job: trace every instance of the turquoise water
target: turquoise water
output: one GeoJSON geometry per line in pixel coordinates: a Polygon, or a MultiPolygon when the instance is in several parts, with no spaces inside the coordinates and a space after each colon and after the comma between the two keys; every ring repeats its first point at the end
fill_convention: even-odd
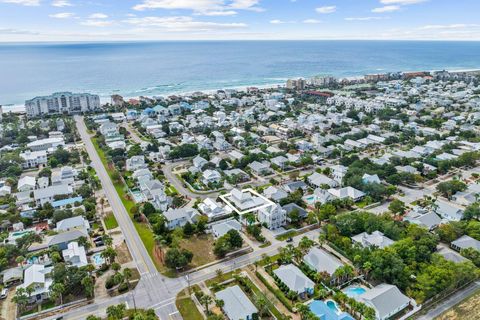
{"type": "Polygon", "coordinates": [[[362,287],[349,287],[342,291],[346,294],[346,295],[350,297],[354,297],[362,294],[366,292],[366,289],[362,287]]]}
{"type": "Polygon", "coordinates": [[[233,87],[282,83],[288,78],[329,74],[339,77],[363,75],[369,73],[406,70],[463,69],[480,68],[480,42],[364,41],[186,41],[180,42],[86,43],[0,44],[0,104],[23,104],[26,99],[59,91],[89,92],[98,94],[105,99],[114,92],[128,97],[143,95],[158,95],[233,87]]]}
{"type": "Polygon", "coordinates": [[[331,300],[327,300],[326,303],[327,307],[329,308],[336,313],[340,312],[340,311],[335,301],[331,300]]]}
{"type": "Polygon", "coordinates": [[[105,261],[105,260],[101,255],[101,253],[97,253],[93,255],[92,256],[91,258],[95,265],[98,266],[102,265],[105,261]]]}
{"type": "Polygon", "coordinates": [[[315,202],[315,198],[316,198],[313,194],[312,196],[308,196],[304,198],[305,202],[307,202],[307,204],[314,204],[315,202]]]}

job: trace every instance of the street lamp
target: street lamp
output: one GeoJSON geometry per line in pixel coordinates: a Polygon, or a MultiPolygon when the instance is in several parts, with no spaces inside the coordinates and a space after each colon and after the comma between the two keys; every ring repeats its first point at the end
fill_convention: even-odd
{"type": "Polygon", "coordinates": [[[188,273],[187,275],[186,273],[185,278],[187,282],[187,286],[189,295],[191,294],[190,289],[190,277],[188,273]]]}

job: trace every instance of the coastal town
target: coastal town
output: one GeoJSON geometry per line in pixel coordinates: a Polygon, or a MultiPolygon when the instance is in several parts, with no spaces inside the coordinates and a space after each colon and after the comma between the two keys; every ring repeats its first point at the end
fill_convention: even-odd
{"type": "MultiPolygon", "coordinates": [[[[480,71],[417,71],[366,75],[362,77],[343,79],[327,76],[289,80],[283,85],[261,88],[228,89],[168,96],[125,98],[116,94],[105,104],[93,93],[60,92],[27,100],[22,112],[0,112],[0,241],[1,319],[174,319],[197,320],[311,319],[332,320],[449,319],[443,313],[479,294],[480,263],[480,71]]],[[[473,313],[458,319],[474,319],[480,312],[473,302],[473,313]]]]}

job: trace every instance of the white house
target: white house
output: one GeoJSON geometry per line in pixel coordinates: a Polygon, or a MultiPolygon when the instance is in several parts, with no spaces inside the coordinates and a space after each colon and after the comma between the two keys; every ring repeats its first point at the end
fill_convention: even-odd
{"type": "Polygon", "coordinates": [[[24,169],[37,167],[40,165],[46,164],[47,162],[47,152],[45,151],[25,151],[19,155],[23,160],[24,161],[22,165],[24,169]]]}
{"type": "Polygon", "coordinates": [[[286,210],[276,203],[275,205],[264,207],[258,210],[257,220],[261,223],[265,223],[269,229],[278,229],[286,224],[287,217],[286,210]]]}
{"type": "Polygon", "coordinates": [[[184,207],[185,208],[174,209],[170,209],[163,214],[166,219],[166,223],[167,227],[171,230],[179,227],[183,227],[187,222],[194,223],[199,219],[200,213],[196,209],[192,208],[184,207]]]}
{"type": "Polygon", "coordinates": [[[370,247],[374,246],[379,248],[382,249],[391,245],[395,242],[394,241],[385,236],[382,232],[378,231],[375,231],[370,234],[366,232],[364,232],[352,237],[351,238],[354,243],[357,243],[363,247],[370,247]]]}
{"type": "Polygon", "coordinates": [[[62,251],[62,255],[66,263],[70,263],[72,265],[78,267],[82,267],[87,265],[88,263],[86,255],[85,249],[83,246],[79,246],[78,242],[70,242],[65,250],[62,251]]]}
{"type": "Polygon", "coordinates": [[[364,303],[375,310],[376,316],[376,320],[384,320],[389,319],[393,316],[409,306],[411,300],[401,292],[396,286],[384,283],[368,290],[354,299],[364,303]]]}
{"type": "Polygon", "coordinates": [[[33,290],[30,296],[29,301],[32,303],[43,301],[43,300],[48,298],[50,293],[50,286],[52,285],[53,281],[50,274],[54,267],[49,267],[47,268],[43,265],[37,264],[33,264],[25,270],[24,273],[24,280],[22,284],[17,287],[26,289],[30,288],[33,290]]]}
{"type": "Polygon", "coordinates": [[[217,300],[222,300],[224,303],[222,308],[224,312],[229,320],[252,320],[258,312],[257,308],[255,306],[248,298],[238,285],[227,287],[227,288],[216,293],[215,296],[217,300]]]}
{"type": "Polygon", "coordinates": [[[18,180],[17,188],[18,192],[30,191],[35,189],[36,184],[36,180],[35,177],[31,176],[24,176],[18,180]]]}

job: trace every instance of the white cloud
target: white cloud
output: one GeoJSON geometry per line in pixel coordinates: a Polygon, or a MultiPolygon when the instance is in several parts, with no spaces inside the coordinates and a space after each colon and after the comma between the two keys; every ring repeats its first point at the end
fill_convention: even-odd
{"type": "Polygon", "coordinates": [[[407,5],[416,4],[428,1],[429,0],[380,0],[381,3],[387,5],[393,4],[402,5],[407,5]]]}
{"type": "Polygon", "coordinates": [[[322,6],[324,7],[320,7],[316,8],[316,12],[323,14],[327,14],[336,12],[336,6],[322,6]]]}
{"type": "Polygon", "coordinates": [[[140,27],[152,27],[164,29],[171,31],[185,32],[186,31],[209,31],[214,30],[235,29],[248,27],[243,23],[220,23],[205,21],[199,21],[192,18],[193,17],[185,16],[159,17],[150,16],[152,17],[132,18],[123,21],[126,23],[140,27]]]}
{"type": "Polygon", "coordinates": [[[257,6],[260,0],[143,0],[140,4],[134,5],[133,10],[142,11],[150,9],[161,9],[174,10],[178,9],[187,10],[191,10],[197,14],[206,15],[233,15],[234,10],[245,10],[262,11],[263,9],[257,6]],[[223,11],[223,14],[219,13],[223,11]]]}
{"type": "Polygon", "coordinates": [[[49,17],[59,19],[66,19],[70,18],[74,16],[74,13],[68,12],[64,12],[62,13],[58,13],[49,15],[49,17]]]}
{"type": "Polygon", "coordinates": [[[110,26],[114,24],[114,21],[103,20],[93,19],[87,19],[89,20],[82,21],[81,24],[85,26],[94,27],[105,27],[110,26]]]}
{"type": "Polygon", "coordinates": [[[273,20],[272,21],[271,19],[270,24],[283,24],[287,22],[281,20],[275,19],[273,20]]]}
{"type": "Polygon", "coordinates": [[[301,21],[306,24],[318,24],[322,22],[321,20],[313,19],[308,19],[301,21]]]}
{"type": "Polygon", "coordinates": [[[210,11],[200,12],[196,12],[195,15],[214,16],[232,16],[237,14],[237,12],[233,10],[228,10],[224,11],[220,10],[221,11],[210,11]]]}
{"type": "Polygon", "coordinates": [[[386,18],[378,17],[348,17],[344,19],[347,21],[365,21],[378,20],[382,20],[386,18]]]}
{"type": "Polygon", "coordinates": [[[55,7],[69,7],[74,5],[72,4],[67,0],[55,0],[53,1],[52,1],[51,5],[55,7]]]}
{"type": "Polygon", "coordinates": [[[451,24],[449,25],[428,25],[418,28],[421,30],[432,30],[451,29],[458,29],[475,28],[479,28],[480,26],[479,24],[451,24]]]}
{"type": "Polygon", "coordinates": [[[380,7],[372,9],[372,12],[375,13],[383,13],[392,12],[400,10],[401,7],[397,5],[390,5],[388,6],[380,7]]]}
{"type": "Polygon", "coordinates": [[[14,4],[16,4],[24,6],[39,6],[40,4],[40,0],[0,0],[0,2],[14,4]]]}
{"type": "Polygon", "coordinates": [[[92,19],[104,19],[108,18],[108,15],[101,13],[96,13],[92,14],[87,18],[92,19]]]}

